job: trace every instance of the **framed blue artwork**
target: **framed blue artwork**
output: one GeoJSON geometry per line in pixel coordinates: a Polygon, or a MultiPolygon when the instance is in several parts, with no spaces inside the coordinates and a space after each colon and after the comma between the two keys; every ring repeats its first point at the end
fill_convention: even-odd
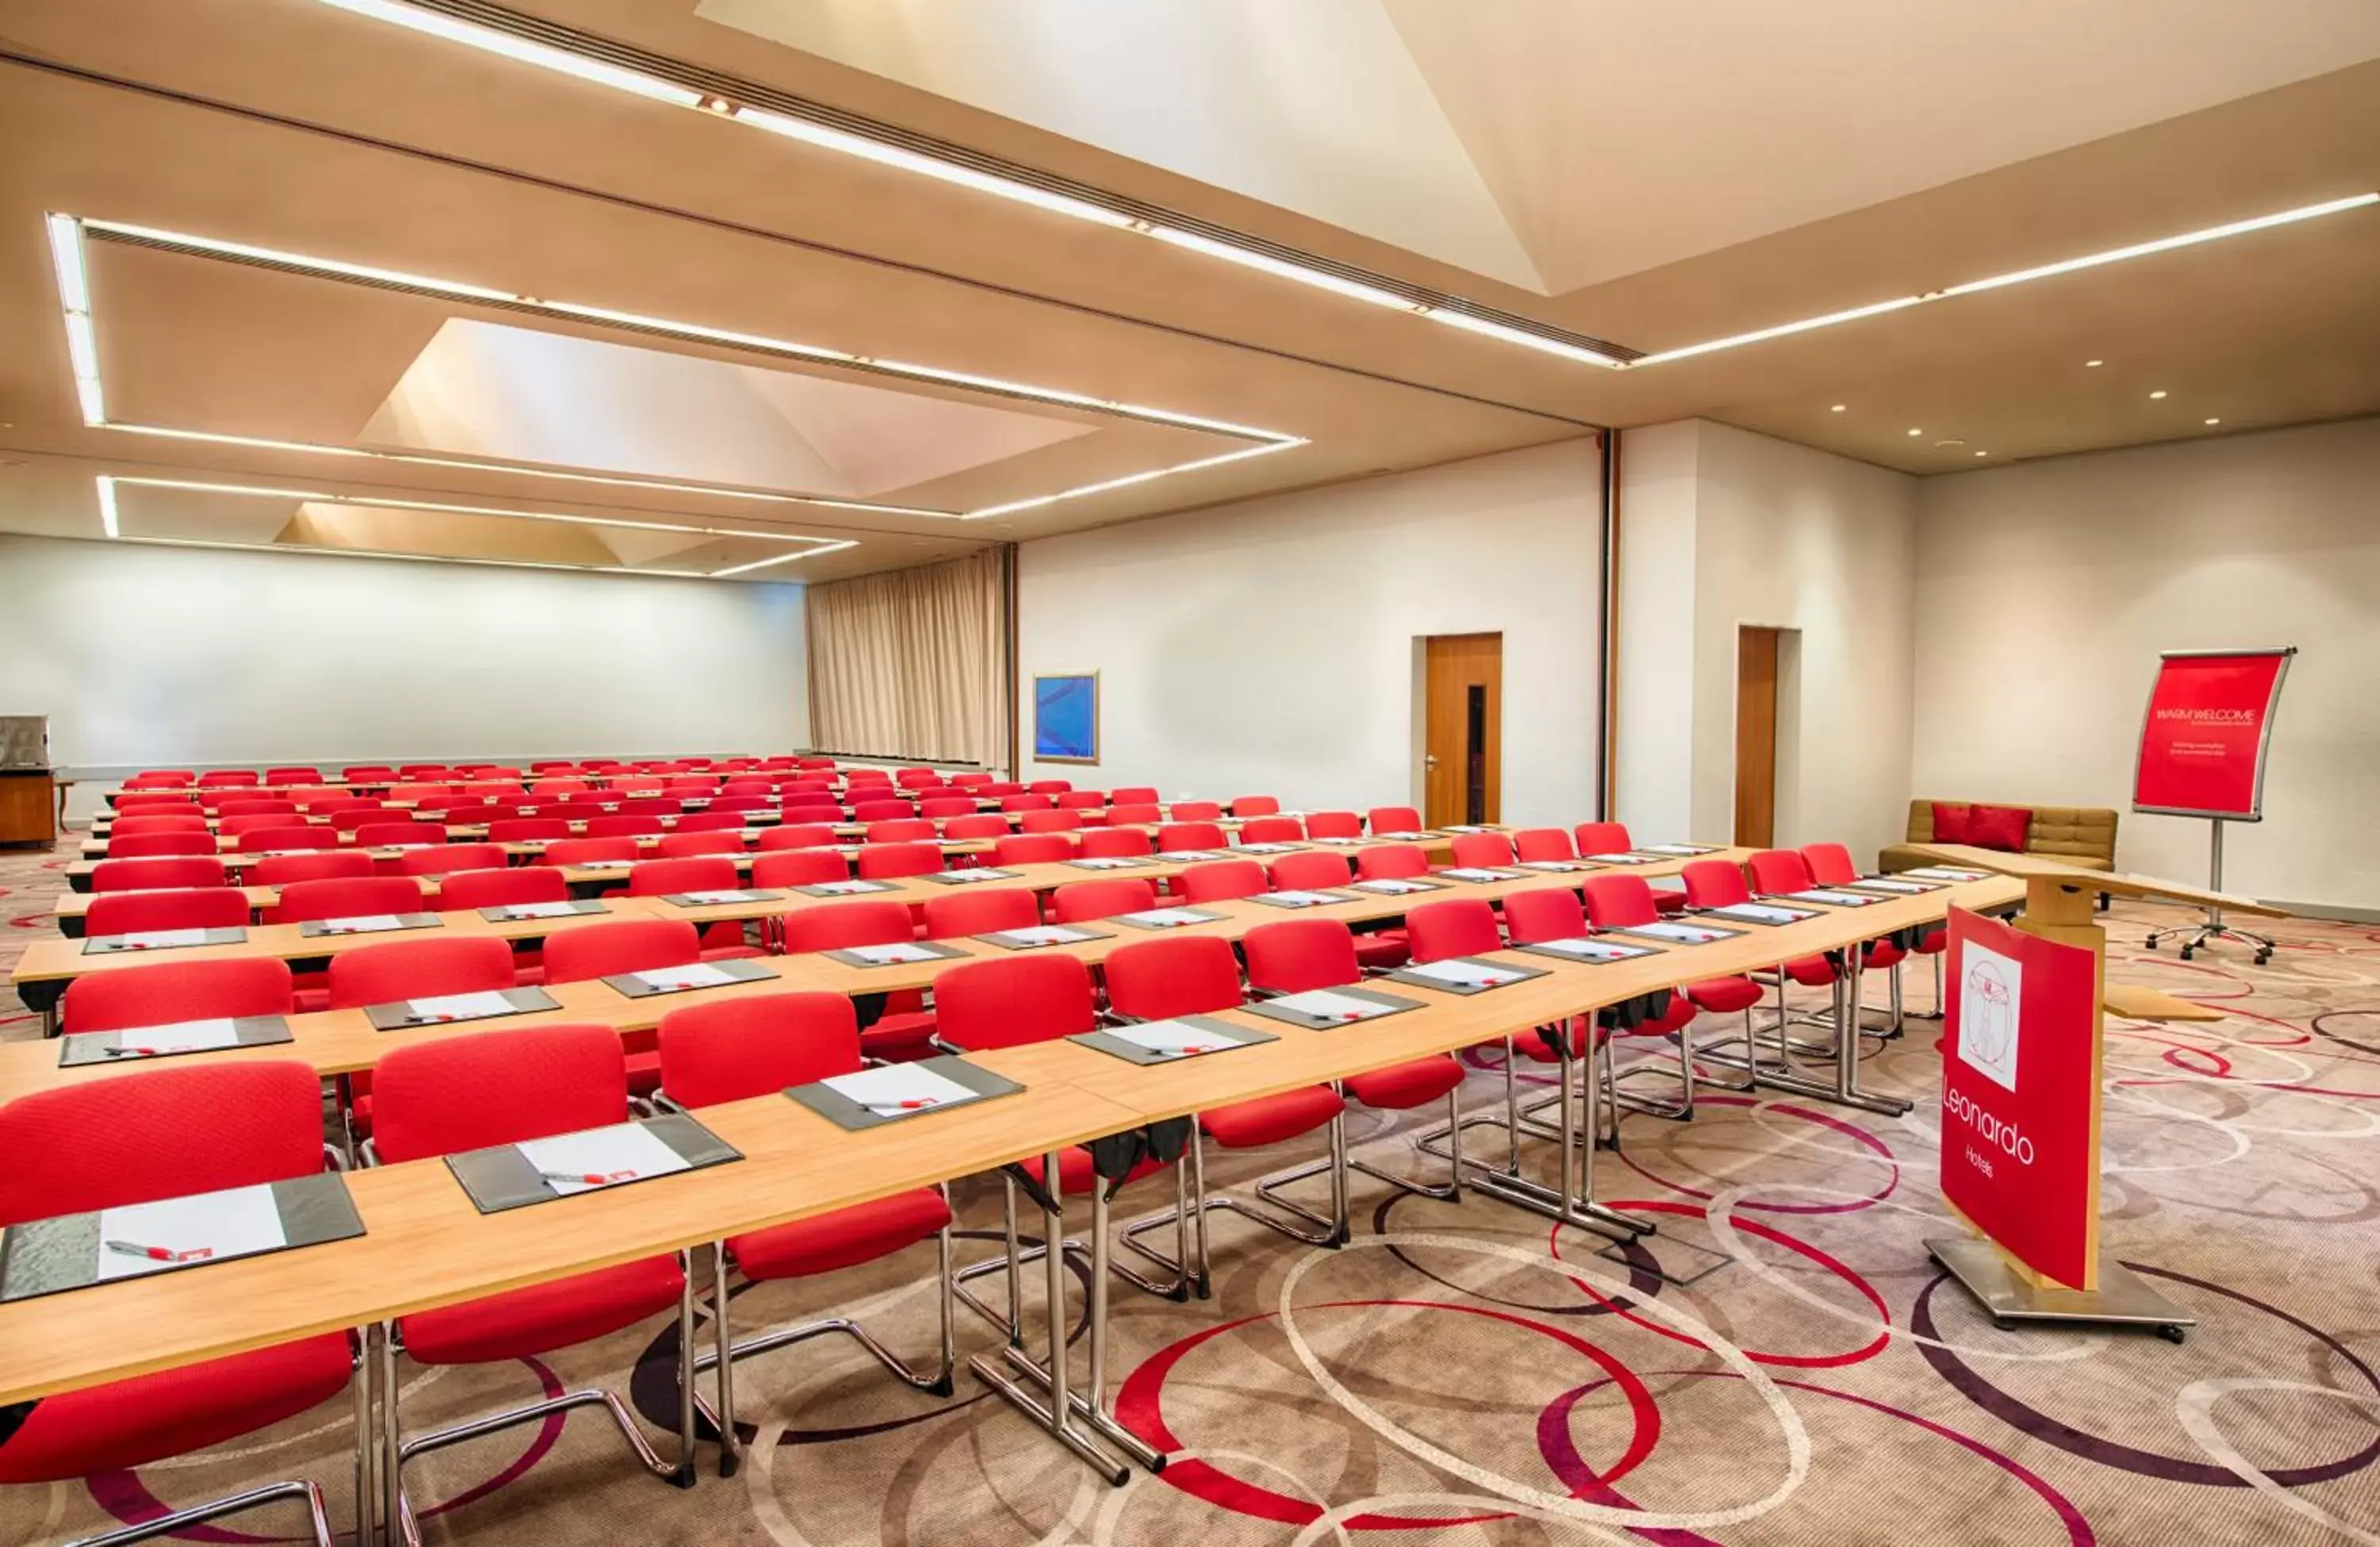
{"type": "Polygon", "coordinates": [[[1038,761],[1096,764],[1099,761],[1099,673],[1094,671],[1037,674],[1034,679],[1034,716],[1033,756],[1038,761]]]}

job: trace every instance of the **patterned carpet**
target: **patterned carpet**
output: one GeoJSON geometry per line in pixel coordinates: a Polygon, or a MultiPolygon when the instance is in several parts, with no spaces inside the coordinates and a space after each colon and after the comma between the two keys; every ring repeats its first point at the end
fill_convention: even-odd
{"type": "MultiPolygon", "coordinates": [[[[1109,1490],[962,1370],[959,1395],[942,1402],[893,1387],[848,1343],[808,1342],[737,1367],[752,1458],[739,1477],[676,1492],[641,1475],[598,1416],[513,1431],[426,1457],[408,1471],[431,1541],[480,1543],[1208,1547],[1367,1542],[1489,1547],[1550,1542],[2295,1544],[2380,1541],[2380,930],[2291,920],[2267,968],[2228,951],[2185,965],[2138,948],[2154,911],[2125,907],[2111,918],[2110,974],[2222,1005],[2225,1021],[2175,1029],[2110,1021],[2104,1209],[2108,1243],[2201,1320],[2183,1347],[2143,1335],[1999,1331],[1926,1259],[1922,1240],[1952,1232],[1937,1192],[1937,1023],[1918,1020],[1867,1065],[1867,1087],[1920,1098],[1899,1121],[1788,1100],[1707,1093],[1693,1124],[1631,1117],[1621,1154],[1598,1159],[1598,1195],[1658,1218],[1662,1230],[1633,1261],[1490,1200],[1427,1203],[1356,1177],[1357,1239],[1342,1251],[1306,1249],[1227,1216],[1216,1224],[1216,1298],[1183,1307],[1120,1292],[1111,1357],[1121,1415],[1175,1453],[1167,1471],[1109,1490]]],[[[348,1410],[339,1403],[219,1454],[47,1489],[0,1490],[0,1542],[46,1544],[273,1477],[320,1477],[344,1528],[348,1410]]],[[[568,1383],[623,1384],[657,1426],[670,1421],[674,1326],[661,1322],[547,1360],[475,1370],[407,1371],[407,1427],[488,1411],[568,1383]]],[[[737,1297],[740,1328],[806,1319],[832,1303],[859,1313],[896,1347],[923,1355],[933,1340],[929,1248],[822,1283],[769,1285],[737,1297]]],[[[47,926],[59,857],[0,856],[0,960],[47,926]]],[[[1358,1153],[1411,1167],[1414,1122],[1354,1118],[1358,1153]]],[[[978,1182],[957,1188],[967,1257],[990,1251],[998,1193],[978,1182]]],[[[288,1512],[246,1516],[190,1539],[247,1543],[296,1529],[288,1512]]],[[[1219,1185],[1305,1156],[1284,1151],[1211,1166],[1219,1185]]],[[[1123,1196],[1119,1217],[1162,1202],[1171,1188],[1145,1182],[1123,1196]]],[[[1484,1110],[1499,1082],[1485,1060],[1465,1099],[1484,1110]]],[[[962,1353],[990,1347],[990,1329],[962,1315],[962,1353]]],[[[36,1032],[0,1001],[0,1036],[36,1032]]],[[[1928,1003],[1927,976],[1910,971],[1912,1004],[1928,1003]]]]}

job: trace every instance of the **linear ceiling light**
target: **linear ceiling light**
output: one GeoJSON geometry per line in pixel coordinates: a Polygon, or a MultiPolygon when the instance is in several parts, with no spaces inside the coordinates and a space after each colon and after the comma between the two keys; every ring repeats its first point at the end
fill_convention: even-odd
{"type": "Polygon", "coordinates": [[[688,493],[725,499],[797,505],[884,514],[957,518],[959,511],[734,488],[722,485],[683,482],[569,471],[510,461],[488,461],[113,421],[103,427],[125,432],[218,445],[386,461],[665,493],[688,493]]]}
{"type": "Polygon", "coordinates": [[[72,217],[50,213],[45,220],[80,411],[87,425],[97,426],[106,422],[81,225],[72,217]]]}
{"type": "Polygon", "coordinates": [[[2338,199],[2070,259],[1755,331],[1642,356],[1633,365],[1641,367],[1690,358],[1949,298],[1984,292],[2215,241],[2380,203],[2380,190],[2338,199]]]}
{"type": "Polygon", "coordinates": [[[424,554],[385,550],[354,549],[272,542],[245,542],[215,540],[138,537],[123,539],[127,543],[206,550],[235,551],[477,566],[523,568],[641,578],[715,579],[702,572],[521,560],[511,560],[424,554]]]}
{"type": "Polygon", "coordinates": [[[1279,452],[1305,443],[1301,441],[1270,444],[1120,477],[1054,493],[968,512],[964,519],[974,520],[989,518],[1048,506],[1172,476],[1279,452]]]}
{"type": "MultiPolygon", "coordinates": [[[[258,497],[358,507],[384,507],[440,514],[455,514],[680,533],[708,537],[804,543],[809,546],[769,557],[762,564],[783,563],[857,546],[856,540],[832,540],[809,534],[718,528],[677,523],[592,517],[560,512],[530,511],[277,487],[159,478],[103,475],[98,480],[103,521],[109,537],[116,537],[115,488],[116,484],[237,496],[258,497]]],[[[606,566],[553,565],[545,566],[568,568],[606,566]]],[[[723,574],[761,566],[747,565],[723,574]]]]}
{"type": "Polygon", "coordinates": [[[1080,197],[817,120],[731,101],[678,85],[650,70],[635,70],[592,56],[394,0],[322,0],[341,9],[657,100],[680,105],[809,145],[1029,205],[1086,222],[1149,237],[1170,245],[1379,307],[1429,318],[1489,338],[1607,368],[1621,368],[1626,360],[1559,336],[1443,308],[1418,292],[1411,295],[1347,276],[1319,263],[1301,263],[1244,244],[1194,232],[1080,197]]]}

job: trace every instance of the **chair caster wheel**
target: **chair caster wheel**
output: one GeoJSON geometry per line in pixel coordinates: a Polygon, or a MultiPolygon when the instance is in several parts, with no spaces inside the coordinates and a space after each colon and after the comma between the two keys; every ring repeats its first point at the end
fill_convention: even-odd
{"type": "Polygon", "coordinates": [[[2192,960],[2193,956],[2193,950],[2188,947],[2183,947],[2180,953],[2180,959],[2186,961],[2192,960]]]}
{"type": "Polygon", "coordinates": [[[2260,966],[2268,964],[2270,959],[2269,954],[2260,953],[2253,957],[2253,964],[2260,966]]]}
{"type": "Polygon", "coordinates": [[[2187,1328],[2174,1324],[2160,1324],[2156,1329],[2157,1335],[2169,1343],[2180,1345],[2186,1341],[2187,1328]]]}

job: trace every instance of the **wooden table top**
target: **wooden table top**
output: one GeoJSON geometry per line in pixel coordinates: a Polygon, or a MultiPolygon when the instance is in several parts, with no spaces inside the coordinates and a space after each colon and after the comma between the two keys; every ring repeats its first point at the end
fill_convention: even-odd
{"type": "MultiPolygon", "coordinates": [[[[2022,895],[2021,883],[1997,877],[1745,933],[1730,940],[1598,967],[1524,955],[1508,958],[1547,970],[1542,978],[1468,997],[1391,984],[1424,1007],[1352,1029],[1316,1032],[1253,1017],[1276,1041],[1147,1069],[1072,1043],[1038,1044],[981,1054],[978,1061],[1027,1086],[1020,1094],[851,1135],[778,1095],[703,1109],[700,1119],[748,1158],[742,1162],[495,1215],[480,1215],[438,1160],[386,1166],[350,1178],[367,1235],[347,1241],[0,1306],[0,1403],[19,1401],[504,1292],[864,1202],[1134,1127],[1464,1047],[1682,981],[1744,970],[1940,918],[1949,906],[2002,907],[2022,895]]],[[[214,1059],[289,1052],[261,1048],[198,1055],[214,1059]]]]}

